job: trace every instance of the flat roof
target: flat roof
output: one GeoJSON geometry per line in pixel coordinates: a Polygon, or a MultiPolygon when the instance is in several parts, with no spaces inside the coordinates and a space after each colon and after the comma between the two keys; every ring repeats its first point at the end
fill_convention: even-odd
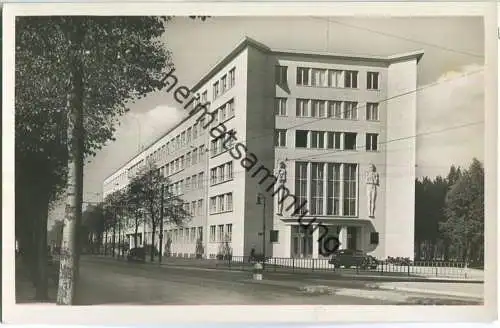
{"type": "MultiPolygon", "coordinates": [[[[279,49],[273,49],[264,44],[246,36],[223,58],[210,68],[191,89],[191,93],[195,93],[216,74],[240,53],[248,47],[252,47],[269,54],[298,55],[302,55],[327,58],[332,59],[351,59],[362,61],[367,61],[391,64],[400,61],[416,59],[418,64],[424,53],[423,49],[411,52],[386,56],[358,55],[337,53],[313,51],[306,51],[279,49]]],[[[178,127],[199,111],[192,111],[187,113],[188,115],[148,145],[144,147],[141,151],[137,153],[129,160],[104,179],[103,183],[105,182],[115,174],[126,166],[132,161],[150,148],[156,143],[178,127]]]]}

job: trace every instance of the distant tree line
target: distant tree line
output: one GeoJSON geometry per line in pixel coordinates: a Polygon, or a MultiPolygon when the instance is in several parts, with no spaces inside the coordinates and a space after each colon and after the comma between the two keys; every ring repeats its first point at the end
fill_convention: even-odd
{"type": "Polygon", "coordinates": [[[416,180],[415,195],[415,260],[435,260],[467,262],[471,265],[483,266],[484,260],[484,168],[482,163],[474,158],[467,169],[451,166],[446,177],[437,176],[433,180],[427,177],[416,180]]]}

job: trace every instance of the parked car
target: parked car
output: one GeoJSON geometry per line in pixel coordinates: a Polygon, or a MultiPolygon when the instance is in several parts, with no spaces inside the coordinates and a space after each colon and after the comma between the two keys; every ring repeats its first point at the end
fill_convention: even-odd
{"type": "Polygon", "coordinates": [[[128,252],[127,256],[127,260],[130,262],[144,262],[146,258],[146,252],[144,248],[133,248],[128,252]]]}
{"type": "Polygon", "coordinates": [[[335,253],[329,261],[329,263],[334,265],[335,268],[350,268],[354,267],[365,270],[368,269],[376,269],[378,265],[378,261],[372,256],[366,254],[362,251],[356,250],[340,250],[335,253]]]}

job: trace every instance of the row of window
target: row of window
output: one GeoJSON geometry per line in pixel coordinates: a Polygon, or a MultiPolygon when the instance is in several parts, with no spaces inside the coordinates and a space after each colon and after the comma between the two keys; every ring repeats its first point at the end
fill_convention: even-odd
{"type": "Polygon", "coordinates": [[[169,193],[175,196],[179,196],[190,191],[194,191],[204,187],[204,172],[199,173],[191,176],[173,183],[169,184],[167,187],[169,193]]]}
{"type": "MultiPolygon", "coordinates": [[[[328,118],[343,119],[358,120],[358,102],[348,101],[318,100],[320,99],[302,99],[298,98],[296,101],[296,117],[328,118]]],[[[287,98],[275,98],[275,115],[280,116],[288,116],[288,102],[287,98]]],[[[379,121],[379,107],[378,103],[366,103],[366,120],[373,121],[379,121]]]]}
{"type": "Polygon", "coordinates": [[[173,229],[168,231],[168,234],[171,238],[172,242],[179,243],[194,243],[199,240],[203,242],[203,227],[199,226],[201,227],[181,228],[173,229]]]}
{"type": "Polygon", "coordinates": [[[203,199],[199,199],[199,200],[192,201],[190,202],[184,203],[184,210],[192,216],[190,217],[201,216],[204,214],[203,209],[203,199]]]}
{"type": "Polygon", "coordinates": [[[220,225],[212,225],[210,226],[209,237],[209,241],[212,242],[228,242],[232,241],[232,224],[226,224],[224,230],[224,225],[222,224],[220,225]]]}
{"type": "Polygon", "coordinates": [[[166,164],[160,167],[160,174],[166,177],[176,173],[184,169],[202,162],[203,157],[206,151],[204,145],[202,145],[189,152],[166,164]]]}
{"type": "Polygon", "coordinates": [[[233,178],[233,165],[232,161],[231,161],[224,164],[218,166],[211,169],[210,174],[210,184],[213,185],[221,183],[232,180],[233,178]]]}
{"type": "Polygon", "coordinates": [[[234,140],[233,138],[229,138],[228,139],[227,134],[231,134],[234,130],[230,130],[225,134],[215,139],[211,140],[211,147],[210,151],[211,157],[217,156],[218,155],[232,148],[234,144],[234,140]]]}
{"type": "MultiPolygon", "coordinates": [[[[295,130],[295,147],[298,148],[325,149],[348,150],[357,150],[357,138],[358,134],[354,132],[335,132],[321,131],[299,130],[295,130]]],[[[370,151],[378,151],[378,134],[374,133],[366,133],[365,146],[365,150],[370,151]]],[[[287,130],[283,129],[277,129],[275,132],[275,147],[287,147],[287,130]]]]}
{"type": "Polygon", "coordinates": [[[213,85],[213,99],[217,98],[223,94],[235,85],[235,68],[232,68],[229,72],[228,74],[224,74],[221,78],[220,80],[216,81],[213,85]]]}
{"type": "Polygon", "coordinates": [[[357,216],[358,191],[358,165],[345,163],[325,163],[303,162],[296,162],[295,167],[295,194],[299,201],[296,204],[296,208],[301,214],[308,210],[308,215],[357,216]],[[300,204],[307,202],[309,208],[299,208],[300,204]]]}
{"type": "Polygon", "coordinates": [[[210,198],[210,214],[214,214],[232,211],[233,209],[233,194],[231,193],[227,193],[219,195],[211,197],[210,198]]]}
{"type": "MultiPolygon", "coordinates": [[[[358,88],[358,78],[359,72],[354,70],[347,70],[325,69],[301,67],[297,67],[296,72],[296,84],[300,86],[322,87],[341,88],[358,88]]],[[[288,66],[276,66],[275,75],[276,84],[281,85],[288,85],[288,66]]],[[[366,77],[366,88],[369,90],[379,90],[379,72],[367,72],[366,77]]]]}
{"type": "Polygon", "coordinates": [[[214,120],[212,124],[217,125],[224,122],[229,119],[235,116],[235,109],[234,98],[225,103],[225,104],[214,110],[214,120]]]}

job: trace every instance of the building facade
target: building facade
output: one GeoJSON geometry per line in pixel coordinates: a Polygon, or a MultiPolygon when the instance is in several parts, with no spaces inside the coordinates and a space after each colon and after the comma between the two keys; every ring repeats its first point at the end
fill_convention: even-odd
{"type": "MultiPolygon", "coordinates": [[[[169,190],[183,199],[192,217],[183,227],[165,226],[165,245],[156,245],[176,256],[195,256],[197,245],[202,242],[204,257],[214,257],[229,250],[234,256],[249,255],[251,251],[277,257],[320,258],[328,255],[328,236],[338,237],[342,248],[361,250],[380,258],[401,256],[413,258],[415,157],[417,64],[424,53],[420,52],[384,57],[348,56],[337,54],[309,53],[275,50],[246,37],[233,51],[211,69],[193,88],[181,90],[179,81],[173,71],[167,78],[168,88],[191,114],[105,180],[103,184],[103,196],[126,186],[131,176],[148,161],[154,161],[162,174],[169,178],[169,190]]],[[[151,243],[151,232],[147,225],[139,229],[139,245],[151,243]]],[[[127,232],[132,247],[133,237],[127,232]]]]}

